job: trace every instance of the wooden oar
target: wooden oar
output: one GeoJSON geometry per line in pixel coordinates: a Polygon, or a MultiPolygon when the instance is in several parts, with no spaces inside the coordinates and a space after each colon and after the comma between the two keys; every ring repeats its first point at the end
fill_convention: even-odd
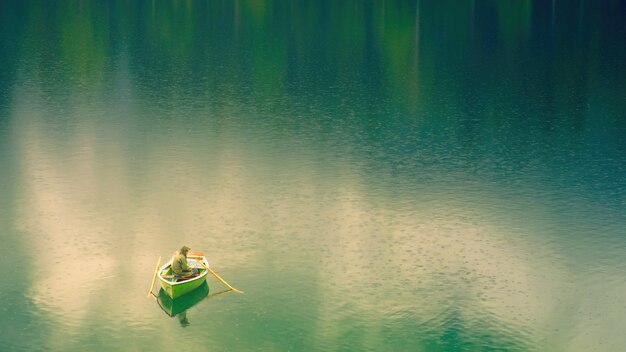
{"type": "Polygon", "coordinates": [[[244,292],[237,289],[233,287],[229,284],[216,273],[211,269],[205,265],[204,265],[203,261],[199,261],[202,266],[215,277],[221,282],[225,285],[230,289],[238,293],[243,294],[244,292]]]}
{"type": "Polygon", "coordinates": [[[156,267],[153,277],[152,281],[147,297],[150,297],[150,294],[152,294],[152,290],[156,279],[157,273],[158,272],[161,260],[161,257],[159,257],[156,267]]]}
{"type": "Polygon", "coordinates": [[[244,292],[237,289],[233,287],[224,280],[216,273],[211,269],[205,265],[204,264],[202,258],[203,256],[204,258],[204,253],[202,252],[189,252],[187,256],[188,257],[194,257],[194,259],[198,259],[197,261],[209,272],[230,289],[238,293],[239,293],[243,294],[244,292]]]}

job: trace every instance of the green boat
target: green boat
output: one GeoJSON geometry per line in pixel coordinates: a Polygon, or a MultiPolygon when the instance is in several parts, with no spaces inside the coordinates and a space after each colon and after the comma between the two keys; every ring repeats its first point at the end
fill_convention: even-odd
{"type": "Polygon", "coordinates": [[[171,259],[159,269],[157,274],[160,284],[167,296],[174,299],[193,291],[205,283],[208,272],[209,263],[204,256],[187,256],[187,263],[190,267],[198,269],[199,275],[191,278],[179,279],[175,278],[171,270],[171,265],[174,258],[171,259]]]}

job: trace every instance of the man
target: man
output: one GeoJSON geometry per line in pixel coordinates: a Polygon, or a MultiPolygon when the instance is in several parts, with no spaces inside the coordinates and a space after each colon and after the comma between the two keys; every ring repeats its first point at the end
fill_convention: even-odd
{"type": "Polygon", "coordinates": [[[194,268],[189,267],[187,263],[187,254],[190,248],[184,245],[180,250],[175,256],[173,261],[171,267],[173,273],[176,277],[183,278],[197,275],[198,269],[194,267],[194,268]]]}

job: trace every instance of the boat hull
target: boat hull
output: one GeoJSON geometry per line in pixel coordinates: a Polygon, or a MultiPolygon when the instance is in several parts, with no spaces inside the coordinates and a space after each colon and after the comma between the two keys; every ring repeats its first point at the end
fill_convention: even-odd
{"type": "MultiPolygon", "coordinates": [[[[167,277],[168,271],[173,259],[161,267],[158,273],[158,277],[160,284],[167,296],[173,299],[183,296],[193,291],[205,283],[208,272],[207,270],[201,270],[200,275],[189,280],[175,282],[170,278],[167,277]]],[[[200,261],[208,268],[209,265],[205,257],[191,259],[193,260],[200,261]]]]}

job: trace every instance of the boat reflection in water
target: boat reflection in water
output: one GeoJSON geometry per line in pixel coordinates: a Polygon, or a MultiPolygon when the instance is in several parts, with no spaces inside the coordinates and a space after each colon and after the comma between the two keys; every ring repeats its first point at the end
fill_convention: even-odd
{"type": "Polygon", "coordinates": [[[180,297],[173,299],[167,295],[165,291],[161,288],[158,295],[156,298],[157,302],[163,311],[171,317],[177,317],[181,326],[185,327],[190,324],[187,315],[187,310],[202,301],[230,291],[230,290],[222,291],[209,295],[209,289],[208,285],[205,281],[196,289],[180,297]]]}

